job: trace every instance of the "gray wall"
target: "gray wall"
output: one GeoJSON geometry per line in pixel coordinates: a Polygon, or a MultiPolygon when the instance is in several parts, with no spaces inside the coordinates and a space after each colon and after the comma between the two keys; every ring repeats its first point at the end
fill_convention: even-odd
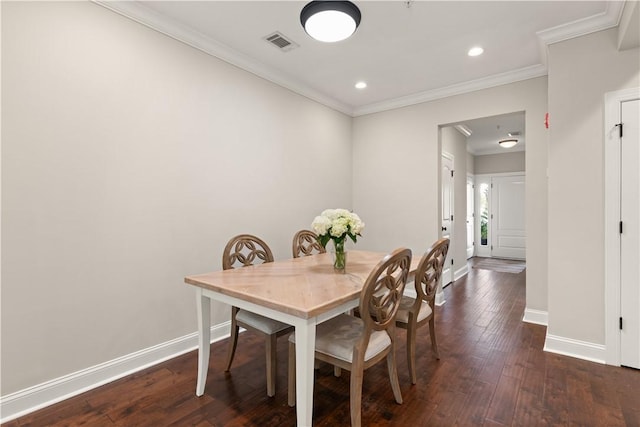
{"type": "Polygon", "coordinates": [[[475,174],[475,156],[470,153],[467,152],[467,158],[466,162],[467,168],[467,173],[472,175],[475,174]]]}
{"type": "Polygon", "coordinates": [[[604,295],[604,177],[603,173],[604,131],[604,93],[611,91],[640,86],[640,49],[617,51],[617,30],[613,29],[551,45],[549,49],[549,105],[551,142],[549,148],[549,321],[548,334],[596,344],[605,344],[604,295]]]}
{"type": "Polygon", "coordinates": [[[475,156],[474,163],[474,168],[475,174],[491,174],[517,172],[525,172],[526,160],[524,151],[519,152],[505,153],[500,154],[484,155],[475,156]]]}
{"type": "MultiPolygon", "coordinates": [[[[315,215],[327,207],[351,208],[351,118],[302,97],[89,2],[2,2],[2,391],[3,395],[195,332],[196,326],[194,290],[182,282],[186,275],[221,269],[221,252],[229,237],[244,232],[259,234],[271,245],[277,258],[290,258],[291,237],[299,228],[308,228],[315,215]]],[[[215,324],[229,320],[226,307],[214,320],[215,324]]]]}

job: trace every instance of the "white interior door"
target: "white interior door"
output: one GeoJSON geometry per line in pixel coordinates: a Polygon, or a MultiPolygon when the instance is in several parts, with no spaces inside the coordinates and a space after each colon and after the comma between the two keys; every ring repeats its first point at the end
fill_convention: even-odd
{"type": "Polygon", "coordinates": [[[491,219],[492,227],[491,240],[492,244],[491,253],[492,257],[525,259],[526,255],[525,197],[525,175],[515,175],[513,176],[492,177],[492,200],[491,219]]]}
{"type": "Polygon", "coordinates": [[[454,207],[453,190],[453,166],[454,160],[453,156],[447,153],[442,153],[442,174],[441,178],[442,196],[442,227],[441,225],[442,238],[450,238],[450,244],[442,275],[442,287],[452,282],[453,278],[453,274],[451,262],[453,251],[453,234],[454,230],[453,221],[453,211],[454,207]]]}
{"type": "Polygon", "coordinates": [[[620,261],[620,278],[621,282],[620,297],[620,310],[622,322],[620,341],[620,357],[621,365],[640,369],[640,220],[640,133],[639,128],[640,100],[621,102],[621,122],[623,126],[623,134],[621,140],[621,173],[620,198],[621,206],[620,261]]]}
{"type": "Polygon", "coordinates": [[[467,183],[466,187],[467,191],[467,208],[466,227],[467,237],[466,241],[467,251],[466,255],[467,259],[468,259],[474,256],[474,232],[475,228],[474,223],[474,211],[475,203],[474,180],[473,176],[467,176],[467,183]]]}

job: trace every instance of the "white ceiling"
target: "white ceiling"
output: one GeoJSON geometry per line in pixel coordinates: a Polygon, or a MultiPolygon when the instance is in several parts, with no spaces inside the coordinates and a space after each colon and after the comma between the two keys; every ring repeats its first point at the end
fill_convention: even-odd
{"type": "Polygon", "coordinates": [[[467,139],[467,151],[474,155],[481,155],[494,154],[518,151],[525,151],[526,142],[525,125],[525,112],[515,112],[513,113],[468,120],[463,123],[472,133],[467,139]],[[510,138],[508,133],[519,133],[520,135],[514,138],[518,139],[518,143],[515,147],[507,149],[503,148],[498,145],[499,140],[510,138]]]}
{"type": "MultiPolygon", "coordinates": [[[[546,44],[617,26],[625,3],[617,1],[354,1],[363,13],[361,23],[354,36],[342,42],[324,43],[313,40],[303,30],[298,16],[306,1],[96,1],[102,5],[251,72],[349,115],[357,116],[539,76],[546,75],[546,44]],[[264,39],[277,30],[299,46],[284,53],[264,39]],[[479,57],[468,57],[467,50],[480,44],[486,52],[479,57]],[[361,79],[369,84],[365,90],[354,89],[354,84],[361,79]]],[[[487,128],[495,128],[498,123],[489,123],[487,128]]]]}

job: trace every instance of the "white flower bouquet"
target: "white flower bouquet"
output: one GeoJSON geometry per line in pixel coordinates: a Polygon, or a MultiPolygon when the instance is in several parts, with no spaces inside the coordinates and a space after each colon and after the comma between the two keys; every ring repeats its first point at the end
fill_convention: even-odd
{"type": "Polygon", "coordinates": [[[314,219],[311,226],[318,236],[318,241],[325,248],[330,239],[334,242],[335,252],[335,258],[334,267],[338,270],[344,271],[346,262],[346,256],[344,250],[344,242],[347,236],[355,243],[363,230],[365,225],[358,215],[345,209],[327,209],[314,219]]]}

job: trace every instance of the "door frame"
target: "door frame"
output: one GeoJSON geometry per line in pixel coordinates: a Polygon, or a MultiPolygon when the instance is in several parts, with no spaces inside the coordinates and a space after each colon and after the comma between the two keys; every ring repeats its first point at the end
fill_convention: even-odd
{"type": "Polygon", "coordinates": [[[619,324],[620,310],[621,276],[620,265],[621,259],[619,239],[620,203],[621,184],[620,179],[620,144],[612,143],[619,139],[617,125],[620,120],[620,106],[622,102],[640,99],[640,87],[604,93],[605,115],[603,134],[604,148],[604,173],[605,183],[604,206],[605,261],[604,265],[605,275],[605,364],[620,366],[620,333],[619,324]]]}
{"type": "MultiPolygon", "coordinates": [[[[442,211],[443,211],[444,200],[442,200],[442,191],[444,183],[442,181],[443,158],[445,158],[451,162],[451,170],[455,171],[455,157],[449,152],[441,150],[441,153],[439,161],[440,189],[440,211],[439,215],[440,219],[440,227],[442,227],[443,221],[442,211]]],[[[446,264],[443,270],[443,274],[441,275],[440,282],[437,289],[435,299],[435,304],[440,306],[446,303],[443,288],[454,281],[454,272],[452,264],[448,264],[448,268],[451,282],[444,283],[444,272],[447,266],[446,264]]],[[[449,250],[446,258],[450,260],[453,254],[455,230],[454,221],[450,221],[449,230],[449,237],[450,241],[449,246],[449,250]]],[[[451,177],[450,196],[450,211],[453,212],[455,207],[454,182],[453,177],[451,177]]],[[[442,228],[439,232],[439,238],[443,237],[442,228]]]]}
{"type": "Polygon", "coordinates": [[[475,181],[475,177],[473,174],[467,173],[466,181],[467,193],[467,214],[468,214],[470,207],[472,212],[471,219],[467,216],[466,221],[471,221],[472,232],[470,233],[467,225],[467,243],[466,254],[467,260],[474,256],[475,256],[475,240],[476,242],[475,233],[476,226],[475,221],[476,214],[475,211],[476,200],[475,181]],[[472,203],[469,203],[469,185],[471,185],[472,203]],[[468,246],[469,233],[471,234],[472,243],[471,247],[468,246]]]}

